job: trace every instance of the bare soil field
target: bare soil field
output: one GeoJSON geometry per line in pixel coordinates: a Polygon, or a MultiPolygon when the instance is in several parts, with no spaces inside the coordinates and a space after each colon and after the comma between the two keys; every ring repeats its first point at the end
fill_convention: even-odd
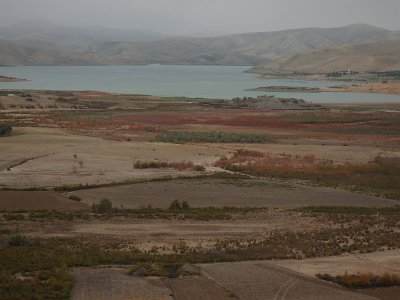
{"type": "Polygon", "coordinates": [[[50,210],[71,211],[88,210],[88,205],[79,202],[73,201],[54,192],[42,191],[0,191],[0,211],[18,211],[41,210],[50,210]]]}
{"type": "Polygon", "coordinates": [[[166,279],[166,285],[172,290],[173,299],[180,300],[227,300],[232,299],[231,295],[214,281],[203,276],[199,277],[191,277],[171,279],[166,279]]]}
{"type": "Polygon", "coordinates": [[[207,207],[211,206],[218,207],[228,206],[241,207],[281,207],[288,208],[323,205],[328,206],[360,206],[369,207],[392,206],[399,204],[396,200],[385,199],[342,190],[322,187],[316,187],[298,184],[289,180],[254,179],[232,180],[200,179],[178,179],[165,181],[138,183],[137,184],[114,187],[109,187],[76,191],[70,194],[80,196],[81,200],[88,204],[98,203],[101,199],[106,198],[110,200],[118,207],[122,206],[126,208],[137,208],[150,205],[154,207],[167,208],[173,200],[187,201],[192,207],[207,207]]]}
{"type": "Polygon", "coordinates": [[[392,250],[377,252],[362,254],[349,254],[338,256],[309,259],[305,259],[300,261],[288,260],[274,261],[273,264],[281,266],[306,275],[313,276],[318,273],[322,274],[326,273],[334,275],[341,275],[347,272],[351,274],[373,272],[375,274],[393,273],[400,274],[400,249],[392,250]]]}
{"type": "Polygon", "coordinates": [[[226,300],[231,299],[225,290],[213,281],[203,276],[198,276],[170,279],[166,278],[162,279],[154,277],[150,278],[129,276],[126,268],[115,268],[97,268],[93,269],[81,268],[74,269],[73,273],[76,281],[72,293],[71,300],[90,300],[94,299],[105,300],[113,299],[120,300],[165,300],[226,300]]]}
{"type": "MultiPolygon", "coordinates": [[[[359,273],[364,274],[370,273],[382,275],[386,273],[393,274],[400,274],[400,251],[397,249],[387,251],[362,254],[348,254],[340,256],[318,258],[312,259],[307,259],[300,261],[288,260],[274,261],[270,263],[301,273],[311,276],[313,276],[318,273],[322,274],[341,275],[346,273],[353,274],[359,273]]],[[[400,298],[400,287],[390,287],[388,288],[377,288],[363,289],[357,290],[360,292],[380,299],[387,300],[400,298]]]]}
{"type": "Polygon", "coordinates": [[[202,275],[170,279],[162,279],[155,277],[146,278],[127,276],[128,268],[76,268],[73,272],[76,282],[73,289],[71,299],[75,300],[94,299],[138,299],[142,300],[159,299],[172,299],[183,300],[196,299],[219,300],[236,298],[241,299],[319,299],[323,298],[328,300],[341,299],[394,299],[398,292],[398,288],[390,288],[366,289],[353,291],[321,281],[312,276],[303,275],[285,268],[277,267],[272,263],[256,261],[258,262],[251,262],[208,264],[199,265],[202,270],[202,275]]]}
{"type": "Polygon", "coordinates": [[[267,262],[239,262],[237,263],[222,263],[201,265],[206,274],[211,278],[231,291],[240,299],[248,300],[265,299],[277,299],[281,300],[298,299],[323,299],[336,300],[347,299],[377,299],[375,298],[328,284],[320,280],[310,277],[279,267],[277,267],[267,262]]]}
{"type": "Polygon", "coordinates": [[[91,299],[106,300],[112,299],[123,300],[131,299],[138,300],[151,300],[149,299],[169,300],[173,299],[171,296],[171,291],[166,287],[160,279],[150,279],[128,276],[127,269],[115,268],[100,268],[92,269],[78,268],[73,271],[75,280],[75,284],[72,292],[71,299],[76,300],[93,300],[91,299]]]}
{"type": "Polygon", "coordinates": [[[187,171],[182,172],[166,169],[134,169],[133,164],[136,160],[189,161],[209,167],[222,156],[229,155],[238,149],[243,148],[272,153],[285,153],[295,155],[301,155],[314,154],[322,159],[328,159],[338,162],[367,162],[379,154],[389,156],[400,156],[400,150],[390,150],[372,146],[315,145],[261,144],[181,144],[172,144],[148,142],[118,141],[72,134],[60,129],[32,128],[18,128],[13,136],[1,138],[0,148],[2,155],[0,159],[0,186],[16,188],[41,187],[52,187],[64,185],[91,184],[98,184],[122,181],[137,178],[151,178],[172,175],[187,175],[187,171]]]}
{"type": "Polygon", "coordinates": [[[19,128],[14,136],[2,138],[0,145],[0,164],[7,167],[0,169],[0,186],[21,188],[34,187],[49,187],[78,184],[97,184],[138,178],[161,177],[167,175],[182,175],[186,173],[173,170],[135,169],[133,165],[136,160],[191,161],[200,164],[211,164],[222,155],[226,155],[228,150],[208,146],[163,144],[164,143],[143,143],[124,141],[105,140],[101,138],[90,137],[70,134],[60,129],[26,128],[19,128]],[[13,161],[16,167],[9,166],[13,161]],[[14,162],[26,161],[22,164],[14,162]]]}

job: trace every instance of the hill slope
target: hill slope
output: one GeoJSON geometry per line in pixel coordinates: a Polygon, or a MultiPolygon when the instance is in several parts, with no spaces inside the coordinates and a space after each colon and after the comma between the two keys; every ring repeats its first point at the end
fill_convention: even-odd
{"type": "Polygon", "coordinates": [[[278,72],[300,72],[316,74],[317,73],[325,73],[350,70],[362,72],[375,71],[381,71],[400,70],[400,39],[387,39],[387,40],[343,46],[338,46],[309,51],[302,53],[283,57],[276,60],[258,65],[249,71],[262,74],[278,72]]]}
{"type": "Polygon", "coordinates": [[[132,65],[156,63],[165,64],[200,64],[223,65],[254,65],[291,54],[338,45],[380,40],[394,33],[384,29],[362,24],[357,24],[345,27],[324,29],[318,28],[310,28],[280,31],[275,32],[250,33],[204,38],[178,37],[146,41],[134,41],[121,34],[116,38],[112,38],[105,33],[101,37],[92,30],[90,35],[56,27],[52,29],[40,28],[32,29],[16,28],[0,31],[0,64],[41,64],[46,61],[50,64],[75,64],[78,60],[82,64],[128,64],[132,65]],[[5,52],[10,43],[15,47],[20,46],[26,51],[5,52]],[[29,56],[29,49],[41,54],[33,57],[29,56]],[[44,47],[41,47],[39,42],[44,43],[44,47]],[[12,60],[8,59],[12,56],[12,60]]]}

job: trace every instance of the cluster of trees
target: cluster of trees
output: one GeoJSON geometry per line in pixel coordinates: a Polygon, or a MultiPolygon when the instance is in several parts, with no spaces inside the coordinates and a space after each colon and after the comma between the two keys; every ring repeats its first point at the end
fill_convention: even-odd
{"type": "Polygon", "coordinates": [[[12,131],[12,127],[8,125],[6,125],[0,124],[0,136],[2,136],[11,135],[12,131]]]}

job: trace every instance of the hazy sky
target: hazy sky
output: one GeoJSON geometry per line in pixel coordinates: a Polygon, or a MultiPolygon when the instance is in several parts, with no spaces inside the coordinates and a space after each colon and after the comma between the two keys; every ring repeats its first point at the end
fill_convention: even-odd
{"type": "Polygon", "coordinates": [[[36,19],[53,22],[65,25],[99,25],[109,27],[149,29],[172,34],[211,33],[227,33],[280,30],[292,28],[311,27],[334,27],[348,25],[354,23],[365,23],[396,30],[400,30],[400,0],[0,0],[0,27],[26,20],[36,19]]]}

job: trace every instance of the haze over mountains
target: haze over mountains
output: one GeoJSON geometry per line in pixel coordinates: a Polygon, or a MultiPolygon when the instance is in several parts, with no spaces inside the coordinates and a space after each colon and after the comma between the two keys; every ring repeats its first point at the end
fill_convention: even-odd
{"type": "Polygon", "coordinates": [[[254,69],[257,72],[262,72],[268,68],[300,71],[313,70],[332,70],[329,68],[344,67],[349,62],[356,62],[357,54],[363,51],[362,62],[368,70],[375,67],[386,68],[399,62],[398,58],[400,39],[400,33],[368,25],[360,24],[337,28],[309,28],[270,32],[236,34],[213,37],[170,37],[156,32],[143,30],[112,29],[97,27],[66,27],[40,22],[26,22],[0,29],[0,65],[106,65],[176,64],[235,65],[261,65],[254,69]],[[382,52],[379,46],[373,46],[379,41],[386,50],[382,52]],[[331,62],[323,68],[319,66],[325,61],[331,62]],[[390,55],[388,59],[375,57],[390,55]],[[367,43],[367,47],[355,45],[367,43]],[[372,54],[376,59],[369,59],[372,54]],[[350,57],[347,61],[343,57],[350,57]],[[365,61],[371,62],[365,65],[365,61]]]}

